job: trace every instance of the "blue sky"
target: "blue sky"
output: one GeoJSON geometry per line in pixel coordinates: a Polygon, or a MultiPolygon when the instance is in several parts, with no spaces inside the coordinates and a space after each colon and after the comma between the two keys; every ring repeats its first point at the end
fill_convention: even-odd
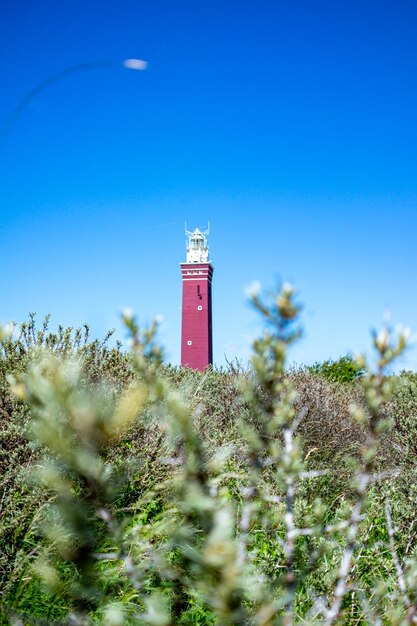
{"type": "MultiPolygon", "coordinates": [[[[415,286],[417,214],[417,6],[414,1],[217,1],[120,0],[116,2],[70,0],[33,2],[14,0],[0,6],[0,128],[30,89],[62,69],[82,62],[138,57],[150,63],[145,73],[107,67],[69,76],[35,97],[0,144],[0,243],[2,270],[0,320],[25,320],[29,311],[52,315],[53,324],[79,325],[89,321],[94,335],[101,337],[110,326],[124,339],[118,313],[129,305],[144,322],[160,312],[165,319],[160,333],[172,363],[179,362],[181,286],[179,264],[185,258],[184,220],[191,227],[212,224],[211,249],[214,266],[214,354],[217,365],[227,357],[247,358],[251,339],[258,329],[255,315],[245,301],[244,288],[255,278],[268,288],[281,278],[295,283],[303,306],[304,337],[289,358],[303,364],[369,348],[369,329],[380,326],[387,310],[394,320],[417,330],[417,290],[415,286]]],[[[417,349],[411,349],[401,366],[417,369],[417,349]]]]}

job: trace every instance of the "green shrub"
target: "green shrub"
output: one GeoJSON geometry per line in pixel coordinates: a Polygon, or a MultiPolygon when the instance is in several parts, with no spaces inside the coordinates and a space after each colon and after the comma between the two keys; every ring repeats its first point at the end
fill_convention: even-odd
{"type": "Polygon", "coordinates": [[[5,518],[1,536],[3,581],[2,590],[3,622],[16,624],[49,623],[76,624],[220,624],[285,624],[412,624],[416,613],[415,531],[411,504],[403,507],[404,499],[413,498],[413,438],[414,382],[411,376],[388,377],[385,370],[406,347],[406,335],[395,337],[386,329],[373,339],[378,364],[372,373],[363,359],[356,366],[367,374],[349,386],[308,371],[288,372],[285,367],[287,350],[299,337],[297,304],[291,287],[284,285],[281,293],[266,301],[255,295],[252,303],[264,318],[265,331],[254,343],[251,369],[199,373],[163,365],[155,325],[140,331],[134,318],[125,316],[133,347],[129,356],[64,328],[52,339],[46,328],[40,336],[33,327],[14,340],[3,335],[1,351],[1,400],[7,416],[2,424],[5,518]]]}
{"type": "Polygon", "coordinates": [[[342,382],[351,382],[364,375],[364,371],[360,364],[351,355],[341,357],[335,361],[330,359],[318,364],[318,362],[307,368],[310,372],[324,377],[331,381],[342,382]]]}

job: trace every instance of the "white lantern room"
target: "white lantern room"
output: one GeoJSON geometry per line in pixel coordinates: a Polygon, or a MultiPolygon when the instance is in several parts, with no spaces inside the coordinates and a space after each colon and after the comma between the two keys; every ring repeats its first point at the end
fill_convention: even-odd
{"type": "Polygon", "coordinates": [[[209,228],[205,231],[201,231],[197,228],[193,231],[184,230],[188,239],[186,250],[186,263],[194,264],[195,263],[209,263],[209,251],[207,238],[209,234],[209,228]]]}

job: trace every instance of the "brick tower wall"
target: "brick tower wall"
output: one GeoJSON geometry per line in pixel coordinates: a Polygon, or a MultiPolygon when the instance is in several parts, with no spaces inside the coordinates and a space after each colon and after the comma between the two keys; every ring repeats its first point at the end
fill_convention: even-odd
{"type": "Polygon", "coordinates": [[[181,365],[193,369],[204,371],[208,364],[213,363],[212,350],[212,303],[211,288],[213,268],[210,263],[193,264],[182,263],[181,267],[182,277],[182,323],[181,346],[181,365]]]}

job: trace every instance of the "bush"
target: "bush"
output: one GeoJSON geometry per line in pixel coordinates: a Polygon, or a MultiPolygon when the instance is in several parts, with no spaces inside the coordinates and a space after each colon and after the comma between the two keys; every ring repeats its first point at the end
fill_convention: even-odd
{"type": "Polygon", "coordinates": [[[330,359],[318,364],[318,362],[307,368],[310,372],[323,376],[331,381],[342,382],[351,382],[364,375],[364,371],[360,364],[354,359],[352,355],[347,355],[339,358],[338,360],[334,361],[330,359]]]}
{"type": "Polygon", "coordinates": [[[292,289],[288,285],[268,302],[255,295],[252,302],[265,319],[265,333],[254,342],[251,370],[201,373],[165,366],[155,338],[156,325],[140,331],[134,318],[124,317],[134,346],[130,356],[95,342],[66,340],[47,345],[46,334],[38,340],[2,337],[2,392],[7,412],[3,435],[15,476],[6,469],[7,528],[1,539],[4,550],[3,623],[30,624],[42,620],[67,624],[263,624],[412,624],[416,613],[415,585],[417,566],[413,556],[415,531],[400,506],[410,480],[402,465],[404,447],[412,445],[412,436],[397,426],[395,411],[410,391],[403,380],[385,376],[385,371],[406,346],[405,335],[394,338],[387,329],[374,338],[377,360],[377,370],[371,373],[363,360],[357,366],[367,372],[353,387],[330,381],[311,372],[288,372],[285,368],[286,351],[299,337],[297,321],[298,310],[292,289]],[[395,530],[407,518],[400,537],[395,530]]]}

